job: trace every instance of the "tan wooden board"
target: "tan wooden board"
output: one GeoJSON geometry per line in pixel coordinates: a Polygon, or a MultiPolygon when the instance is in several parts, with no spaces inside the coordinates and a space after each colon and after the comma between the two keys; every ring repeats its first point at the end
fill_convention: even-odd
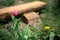
{"type": "Polygon", "coordinates": [[[23,22],[24,22],[31,25],[35,23],[39,23],[40,22],[40,18],[38,14],[35,12],[27,12],[29,13],[24,13],[23,16],[22,20],[23,18],[23,22]]]}
{"type": "Polygon", "coordinates": [[[0,15],[2,15],[6,13],[13,14],[10,12],[14,12],[12,11],[16,10],[20,13],[27,12],[25,11],[30,11],[34,10],[35,12],[36,9],[43,8],[46,4],[46,3],[39,1],[36,1],[32,2],[24,4],[13,6],[0,9],[0,15]]]}

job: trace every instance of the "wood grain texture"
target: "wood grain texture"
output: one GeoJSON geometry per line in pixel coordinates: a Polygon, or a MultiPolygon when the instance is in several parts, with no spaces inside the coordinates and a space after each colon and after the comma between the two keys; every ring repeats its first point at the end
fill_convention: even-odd
{"type": "Polygon", "coordinates": [[[41,22],[40,17],[36,12],[27,12],[29,13],[24,13],[23,16],[25,17],[22,18],[23,22],[27,23],[25,24],[30,24],[31,25],[36,23],[40,23],[41,22]]]}
{"type": "Polygon", "coordinates": [[[24,13],[22,12],[30,11],[41,8],[45,6],[46,4],[46,3],[39,1],[35,1],[33,2],[20,5],[13,6],[0,9],[0,15],[7,13],[12,14],[11,12],[13,12],[15,10],[19,11],[19,13],[24,13]]]}

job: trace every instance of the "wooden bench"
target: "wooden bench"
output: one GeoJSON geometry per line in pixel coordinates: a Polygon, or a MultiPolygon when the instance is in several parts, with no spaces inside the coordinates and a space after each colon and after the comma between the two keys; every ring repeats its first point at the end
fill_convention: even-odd
{"type": "MultiPolygon", "coordinates": [[[[30,22],[31,19],[32,21],[34,19],[35,21],[38,17],[39,20],[39,15],[38,15],[34,12],[37,11],[39,9],[41,9],[45,7],[46,5],[46,3],[39,1],[35,1],[33,2],[32,2],[24,4],[13,6],[0,9],[0,18],[5,19],[7,17],[11,16],[13,11],[17,10],[18,12],[18,14],[22,14],[23,12],[23,15],[28,21],[25,22],[32,24],[30,22]],[[33,12],[32,13],[32,11],[33,11],[33,12]],[[36,19],[35,19],[35,18],[36,18],[36,19]]],[[[24,18],[23,17],[23,19],[24,19],[24,18]]]]}

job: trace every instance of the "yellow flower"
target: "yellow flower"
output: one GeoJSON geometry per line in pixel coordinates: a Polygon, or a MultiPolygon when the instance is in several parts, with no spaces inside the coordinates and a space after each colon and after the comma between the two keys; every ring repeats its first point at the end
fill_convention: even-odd
{"type": "Polygon", "coordinates": [[[50,28],[51,27],[47,26],[46,25],[45,30],[49,30],[50,28]]]}

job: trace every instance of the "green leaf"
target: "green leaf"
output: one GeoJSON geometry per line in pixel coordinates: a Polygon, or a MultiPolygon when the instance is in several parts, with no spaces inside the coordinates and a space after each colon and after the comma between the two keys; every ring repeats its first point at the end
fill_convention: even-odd
{"type": "Polygon", "coordinates": [[[49,37],[50,40],[54,40],[54,36],[55,36],[54,32],[51,32],[50,35],[50,39],[49,37]]]}

